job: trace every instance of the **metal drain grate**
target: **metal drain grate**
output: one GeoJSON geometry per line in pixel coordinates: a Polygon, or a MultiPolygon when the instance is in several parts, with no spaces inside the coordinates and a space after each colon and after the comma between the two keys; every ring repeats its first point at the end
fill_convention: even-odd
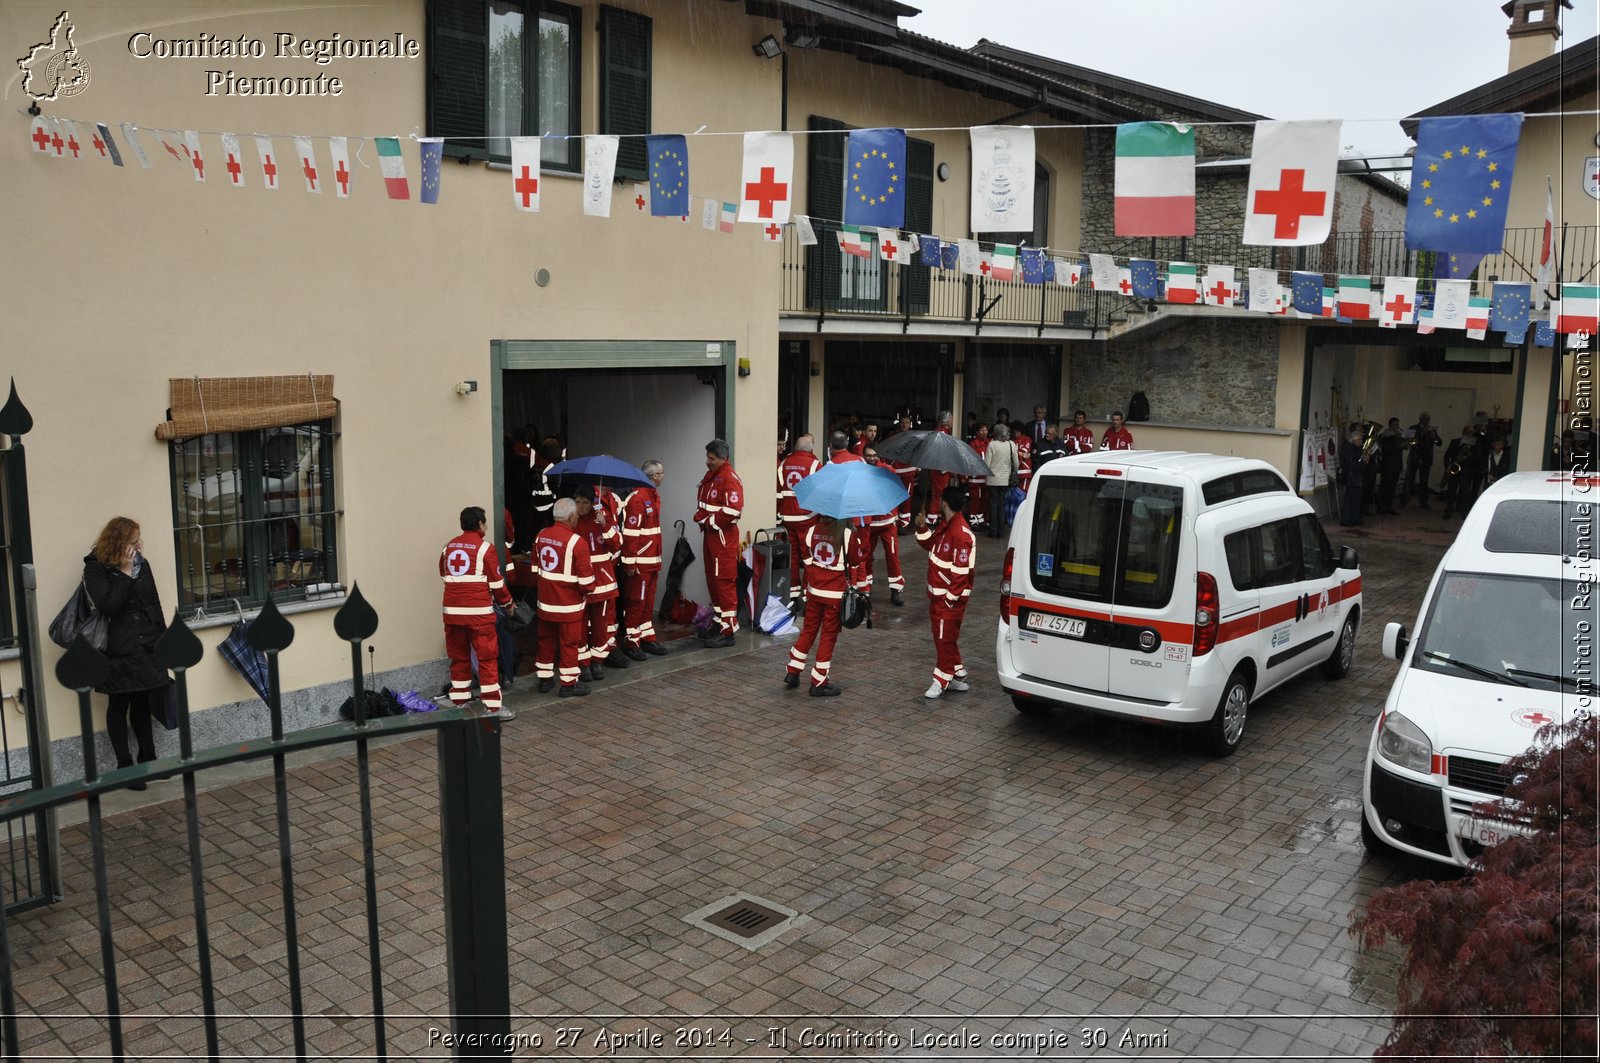
{"type": "Polygon", "coordinates": [[[714,935],[752,950],[761,948],[789,930],[810,922],[808,917],[777,903],[736,893],[685,916],[685,921],[714,935]]]}
{"type": "Polygon", "coordinates": [[[778,923],[785,921],[788,917],[782,913],[747,899],[743,899],[705,918],[705,923],[724,929],[745,938],[752,938],[778,923]]]}

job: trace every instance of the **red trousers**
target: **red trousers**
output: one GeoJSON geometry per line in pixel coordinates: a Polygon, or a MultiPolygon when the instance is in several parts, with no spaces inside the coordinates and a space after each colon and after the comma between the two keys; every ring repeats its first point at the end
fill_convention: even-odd
{"type": "Polygon", "coordinates": [[[867,530],[870,536],[866,553],[867,560],[865,579],[866,588],[870,594],[873,578],[873,558],[881,542],[885,556],[889,587],[893,591],[903,591],[905,583],[899,557],[898,545],[899,537],[896,525],[873,525],[867,530]]]}
{"type": "Polygon", "coordinates": [[[450,663],[450,701],[456,705],[464,705],[470,700],[473,677],[471,656],[474,651],[478,659],[478,678],[480,697],[486,709],[497,712],[501,707],[501,695],[498,666],[499,645],[496,627],[492,621],[481,625],[445,624],[446,648],[450,663]]]}
{"type": "Polygon", "coordinates": [[[721,634],[732,635],[738,632],[737,612],[738,604],[737,586],[738,536],[737,531],[727,531],[720,536],[714,532],[707,532],[703,539],[702,562],[705,568],[708,596],[721,634]]]}
{"type": "Polygon", "coordinates": [[[585,613],[587,640],[580,652],[579,659],[580,664],[599,663],[613,651],[615,645],[618,598],[595,599],[591,598],[586,602],[585,613]]]}
{"type": "Polygon", "coordinates": [[[626,644],[635,649],[640,643],[657,641],[651,617],[656,595],[659,567],[634,567],[627,569],[623,583],[623,614],[626,644]]]}
{"type": "Polygon", "coordinates": [[[807,596],[803,629],[792,646],[787,671],[796,675],[804,671],[807,658],[815,641],[817,647],[816,658],[811,675],[811,686],[820,686],[827,682],[831,664],[831,658],[841,627],[841,600],[822,598],[814,594],[807,596]]]}
{"type": "Polygon", "coordinates": [[[783,526],[786,531],[790,562],[790,600],[797,600],[803,593],[803,583],[804,569],[801,548],[806,531],[814,521],[809,519],[801,521],[791,521],[785,520],[783,526]]]}
{"type": "Polygon", "coordinates": [[[536,660],[536,673],[539,679],[551,679],[559,675],[561,686],[572,686],[580,681],[580,653],[585,647],[585,618],[576,614],[570,621],[557,622],[542,616],[538,618],[538,652],[536,660]]]}
{"type": "Polygon", "coordinates": [[[941,689],[946,688],[954,678],[964,678],[967,674],[963,664],[958,643],[965,605],[952,606],[938,599],[930,599],[929,612],[936,657],[933,677],[941,689]]]}

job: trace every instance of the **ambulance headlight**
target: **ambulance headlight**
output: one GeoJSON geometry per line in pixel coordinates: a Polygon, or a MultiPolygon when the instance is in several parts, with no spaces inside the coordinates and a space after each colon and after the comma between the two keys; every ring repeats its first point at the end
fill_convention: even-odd
{"type": "Polygon", "coordinates": [[[1432,753],[1431,742],[1419,727],[1399,712],[1387,713],[1380,727],[1378,738],[1378,751],[1383,758],[1397,765],[1424,774],[1431,772],[1432,753]]]}

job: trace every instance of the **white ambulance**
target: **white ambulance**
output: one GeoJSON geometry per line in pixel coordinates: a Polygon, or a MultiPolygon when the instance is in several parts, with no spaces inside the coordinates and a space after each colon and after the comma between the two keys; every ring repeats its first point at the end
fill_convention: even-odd
{"type": "Polygon", "coordinates": [[[1315,665],[1338,678],[1350,669],[1361,606],[1361,577],[1354,549],[1333,550],[1314,511],[1271,465],[1259,460],[1191,453],[1129,451],[1088,454],[1053,460],[1036,472],[1028,496],[1018,511],[1004,563],[997,656],[1000,683],[1023,713],[1041,712],[1059,704],[1162,723],[1199,725],[1212,752],[1227,756],[1239,747],[1252,700],[1315,665]]]}
{"type": "Polygon", "coordinates": [[[1505,762],[1529,749],[1540,727],[1594,709],[1593,642],[1600,625],[1595,593],[1594,531],[1600,515],[1600,481],[1547,472],[1522,472],[1503,477],[1478,497],[1434,575],[1412,636],[1400,623],[1385,626],[1383,650],[1402,664],[1371,735],[1363,782],[1363,839],[1372,851],[1392,849],[1465,868],[1487,847],[1522,829],[1518,824],[1480,815],[1477,807],[1500,797],[1509,782],[1505,762]]]}

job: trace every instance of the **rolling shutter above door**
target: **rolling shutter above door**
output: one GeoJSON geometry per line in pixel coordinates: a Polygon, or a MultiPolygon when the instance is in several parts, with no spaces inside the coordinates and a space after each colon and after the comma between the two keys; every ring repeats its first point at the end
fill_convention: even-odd
{"type": "Polygon", "coordinates": [[[647,175],[645,143],[641,135],[651,132],[651,64],[652,20],[648,17],[614,7],[602,6],[600,10],[600,133],[621,136],[615,171],[617,177],[643,181],[647,175]]]}

